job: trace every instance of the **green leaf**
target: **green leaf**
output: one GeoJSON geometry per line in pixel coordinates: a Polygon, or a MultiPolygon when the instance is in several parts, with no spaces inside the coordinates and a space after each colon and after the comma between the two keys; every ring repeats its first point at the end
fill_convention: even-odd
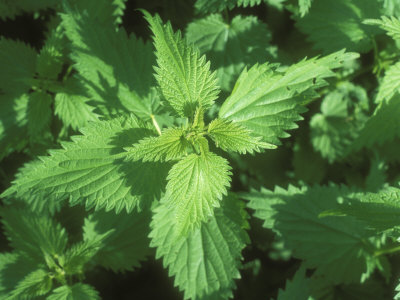
{"type": "Polygon", "coordinates": [[[358,54],[340,51],[324,57],[305,60],[291,66],[285,70],[280,69],[275,65],[266,64],[253,66],[250,70],[245,69],[241,74],[236,83],[231,95],[224,102],[219,112],[219,116],[235,122],[252,131],[254,135],[264,137],[263,142],[280,145],[279,138],[288,137],[286,130],[297,128],[296,122],[302,119],[300,113],[304,112],[305,108],[302,104],[311,100],[314,96],[314,90],[327,84],[324,78],[335,76],[331,69],[340,68],[345,61],[357,58],[358,54]]]}
{"type": "Polygon", "coordinates": [[[287,280],[284,290],[279,289],[278,294],[277,300],[290,300],[294,299],[299,300],[306,300],[311,299],[309,300],[315,299],[310,296],[309,280],[306,276],[305,272],[307,268],[300,267],[295,274],[291,280],[287,280]]]}
{"type": "Polygon", "coordinates": [[[66,286],[66,285],[56,288],[58,289],[53,290],[52,294],[47,297],[46,300],[99,300],[101,299],[97,291],[91,286],[87,284],[77,283],[71,286],[66,286]]]}
{"type": "Polygon", "coordinates": [[[40,78],[57,80],[60,73],[61,73],[64,61],[65,61],[65,49],[67,46],[66,40],[64,37],[63,29],[60,25],[53,29],[50,33],[44,45],[41,49],[37,57],[36,66],[36,70],[40,78]]]}
{"type": "Polygon", "coordinates": [[[312,144],[315,150],[321,153],[321,156],[327,159],[330,164],[337,160],[341,159],[347,155],[351,148],[352,144],[357,137],[367,118],[368,106],[368,97],[366,91],[361,87],[347,82],[340,85],[333,91],[324,97],[321,106],[321,112],[314,115],[310,120],[311,136],[312,144]]]}
{"type": "Polygon", "coordinates": [[[360,134],[353,144],[354,151],[362,148],[363,147],[371,148],[377,144],[382,145],[383,143],[398,139],[400,136],[400,117],[399,119],[400,111],[400,95],[398,94],[389,101],[383,101],[379,104],[374,113],[367,121],[360,134]]]}
{"type": "Polygon", "coordinates": [[[272,51],[269,43],[271,39],[271,34],[266,25],[253,16],[235,16],[230,23],[226,23],[220,14],[214,14],[202,19],[190,23],[187,28],[186,35],[188,42],[193,43],[198,47],[201,53],[207,55],[212,67],[216,70],[221,88],[226,91],[230,91],[235,80],[246,65],[252,65],[258,62],[263,63],[272,57],[272,51]]]}
{"type": "Polygon", "coordinates": [[[208,132],[211,138],[213,139],[217,146],[226,151],[232,151],[242,153],[240,154],[259,152],[263,149],[273,149],[277,146],[267,143],[261,142],[262,137],[258,137],[252,136],[251,131],[241,126],[240,124],[222,119],[214,119],[208,126],[208,132]]]}
{"type": "Polygon", "coordinates": [[[169,105],[175,110],[177,114],[183,117],[192,117],[198,105],[205,110],[211,107],[218,95],[219,91],[216,85],[216,74],[210,72],[210,63],[206,61],[205,55],[201,57],[196,49],[182,38],[179,31],[174,33],[170,23],[163,24],[159,16],[152,17],[149,13],[143,11],[153,33],[153,38],[157,56],[156,78],[160,86],[161,90],[169,105]]]}
{"type": "Polygon", "coordinates": [[[150,97],[151,87],[155,83],[150,69],[154,60],[151,44],[144,43],[132,34],[129,38],[123,27],[116,32],[112,24],[101,26],[86,14],[82,14],[69,10],[67,14],[62,14],[62,21],[67,37],[72,41],[72,52],[71,56],[79,73],[79,78],[84,84],[95,105],[105,114],[114,115],[123,112],[133,112],[140,117],[149,119],[152,112],[150,97]]]}
{"type": "Polygon", "coordinates": [[[65,126],[70,126],[72,129],[77,130],[82,127],[87,126],[88,122],[98,120],[99,115],[94,112],[94,108],[88,104],[88,99],[85,95],[84,91],[79,82],[75,77],[71,77],[65,82],[63,90],[56,94],[54,103],[55,109],[55,114],[61,119],[65,126]]]}
{"type": "Polygon", "coordinates": [[[84,232],[84,240],[90,241],[93,240],[101,240],[101,247],[93,259],[95,263],[100,265],[115,272],[128,270],[131,271],[135,268],[140,266],[140,261],[144,260],[150,252],[149,245],[150,241],[148,237],[149,231],[150,215],[148,210],[139,213],[135,212],[129,214],[122,212],[117,215],[112,212],[97,211],[85,219],[85,223],[83,228],[84,232]]]}
{"type": "Polygon", "coordinates": [[[185,137],[185,130],[182,128],[171,128],[163,130],[163,131],[161,136],[155,137],[148,137],[141,140],[136,144],[132,145],[134,146],[125,148],[129,153],[128,160],[142,160],[143,162],[150,161],[167,161],[179,159],[187,154],[187,149],[190,144],[185,137]]]}
{"type": "Polygon", "coordinates": [[[38,215],[25,210],[13,209],[2,209],[1,213],[2,221],[6,235],[10,241],[11,246],[18,251],[23,251],[31,258],[38,262],[45,262],[44,257],[49,256],[54,257],[62,254],[68,242],[66,231],[57,223],[53,221],[50,217],[43,215],[38,215]]]}
{"type": "Polygon", "coordinates": [[[336,208],[322,213],[324,215],[352,216],[366,223],[369,229],[372,229],[377,231],[392,230],[400,230],[400,207],[399,203],[400,197],[400,189],[393,187],[388,187],[376,193],[355,193],[348,196],[342,204],[336,208]]]}
{"type": "Polygon", "coordinates": [[[316,275],[325,276],[326,280],[336,283],[343,283],[360,282],[369,276],[375,268],[381,264],[380,257],[374,255],[376,245],[369,238],[372,234],[366,229],[366,224],[351,217],[320,217],[321,213],[327,210],[337,208],[339,200],[350,193],[347,189],[334,186],[326,187],[316,187],[299,189],[291,187],[287,191],[280,189],[273,191],[261,191],[265,198],[261,196],[251,199],[249,206],[256,210],[258,216],[262,218],[268,225],[272,224],[275,230],[281,234],[286,246],[293,250],[293,256],[304,261],[306,268],[316,268],[316,275]],[[265,216],[273,220],[265,220],[265,216]]]}
{"type": "Polygon", "coordinates": [[[380,27],[382,29],[386,31],[387,35],[391,36],[394,40],[399,40],[400,42],[400,20],[398,17],[392,16],[390,17],[382,16],[381,19],[368,19],[363,21],[364,24],[372,25],[376,25],[380,27]]]}
{"type": "Polygon", "coordinates": [[[14,289],[21,280],[23,280],[26,275],[38,269],[39,267],[38,265],[27,258],[26,256],[16,252],[10,253],[0,253],[0,297],[7,300],[7,297],[14,289]]]}
{"type": "Polygon", "coordinates": [[[312,0],[299,0],[299,9],[301,17],[303,17],[308,13],[312,3],[312,0]]]}
{"type": "Polygon", "coordinates": [[[46,271],[42,269],[37,269],[39,270],[34,271],[29,274],[22,280],[18,282],[18,283],[7,299],[11,300],[14,299],[30,299],[47,294],[51,290],[52,284],[52,278],[50,274],[46,271]]]}
{"type": "Polygon", "coordinates": [[[152,240],[151,246],[157,247],[156,258],[163,258],[164,267],[168,267],[170,276],[175,276],[175,283],[184,293],[184,299],[226,299],[232,296],[232,290],[235,286],[234,279],[240,277],[239,270],[242,250],[249,241],[246,231],[248,227],[247,215],[243,208],[243,204],[233,194],[229,194],[222,202],[221,207],[215,210],[215,215],[200,227],[190,232],[187,237],[181,236],[176,238],[174,231],[175,217],[173,211],[165,205],[159,205],[154,211],[153,220],[151,224],[152,230],[150,236],[152,240]]]}
{"type": "Polygon", "coordinates": [[[226,9],[231,9],[235,7],[235,6],[250,7],[261,4],[261,0],[197,0],[195,4],[195,9],[200,13],[205,14],[219,12],[223,11],[226,9]]]}
{"type": "Polygon", "coordinates": [[[346,0],[339,0],[335,1],[327,0],[314,1],[309,13],[297,21],[297,25],[301,31],[308,35],[310,41],[314,43],[315,48],[321,49],[326,53],[330,53],[345,48],[349,51],[364,52],[368,52],[372,47],[372,35],[378,32],[375,28],[362,24],[363,20],[369,18],[376,18],[380,16],[381,5],[375,0],[371,1],[357,0],[350,1],[346,0]]]}
{"type": "Polygon", "coordinates": [[[85,268],[85,265],[93,262],[93,258],[101,247],[101,239],[106,236],[102,236],[95,239],[80,242],[73,245],[65,251],[64,255],[60,257],[58,261],[64,272],[68,275],[74,275],[83,276],[85,271],[89,268],[85,268]]]}
{"type": "Polygon", "coordinates": [[[150,130],[133,116],[117,118],[109,121],[101,121],[91,123],[81,131],[84,135],[72,137],[72,142],[62,142],[63,149],[50,151],[50,156],[40,157],[40,161],[35,161],[24,166],[18,174],[13,184],[2,196],[22,198],[31,204],[31,209],[52,211],[57,210],[63,200],[69,198],[71,205],[81,204],[85,203],[88,209],[93,207],[97,209],[104,208],[108,210],[115,209],[117,213],[124,209],[131,212],[135,206],[140,208],[151,204],[154,198],[159,196],[164,184],[169,165],[158,163],[128,162],[124,160],[128,153],[123,148],[151,134],[150,130]]]}
{"type": "Polygon", "coordinates": [[[27,115],[28,103],[29,98],[28,94],[23,94],[17,98],[11,95],[0,95],[0,160],[13,151],[17,151],[23,149],[26,145],[28,141],[27,115]]]}
{"type": "Polygon", "coordinates": [[[28,122],[28,133],[31,139],[34,140],[43,139],[44,134],[47,130],[48,133],[50,129],[50,123],[52,116],[52,111],[51,107],[53,100],[51,96],[44,92],[36,91],[30,94],[29,93],[29,98],[27,114],[28,122]]]}
{"type": "Polygon", "coordinates": [[[376,101],[380,102],[384,100],[389,100],[395,95],[400,93],[400,62],[397,62],[397,63],[389,67],[386,71],[382,81],[380,85],[379,86],[378,95],[377,93],[376,101]]]}
{"type": "Polygon", "coordinates": [[[36,58],[37,54],[36,51],[29,46],[23,43],[23,42],[0,38],[0,92],[14,95],[18,97],[22,94],[30,89],[36,66],[36,58]]]}
{"type": "Polygon", "coordinates": [[[4,20],[8,18],[13,19],[18,15],[22,14],[24,12],[32,13],[41,10],[54,7],[60,2],[57,0],[48,0],[34,1],[26,0],[10,1],[4,0],[0,2],[0,19],[4,19],[4,20]]]}
{"type": "Polygon", "coordinates": [[[94,21],[102,26],[106,26],[110,24],[117,25],[122,23],[122,17],[124,12],[126,0],[87,0],[83,1],[77,0],[70,1],[78,11],[86,11],[94,21]]]}
{"type": "Polygon", "coordinates": [[[227,192],[227,188],[230,184],[230,167],[227,160],[213,153],[209,152],[200,155],[194,154],[189,155],[174,165],[169,172],[167,180],[169,180],[166,189],[166,193],[162,201],[174,211],[176,222],[175,228],[177,234],[185,234],[194,228],[199,226],[202,221],[206,221],[208,217],[214,215],[214,208],[220,206],[220,201],[227,192]]]}

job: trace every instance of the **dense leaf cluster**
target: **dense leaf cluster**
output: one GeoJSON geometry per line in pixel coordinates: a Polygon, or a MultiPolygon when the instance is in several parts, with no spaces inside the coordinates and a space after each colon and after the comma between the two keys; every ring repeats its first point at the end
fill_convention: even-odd
{"type": "Polygon", "coordinates": [[[231,0],[163,1],[162,19],[153,6],[136,12],[146,23],[143,40],[125,24],[127,0],[0,1],[0,18],[7,21],[27,12],[46,24],[47,31],[42,45],[36,49],[19,40],[0,37],[0,161],[24,153],[26,160],[14,175],[2,168],[1,221],[9,249],[0,253],[0,299],[101,299],[102,295],[84,278],[101,267],[116,272],[134,271],[148,256],[160,259],[185,299],[227,299],[235,296],[235,289],[242,272],[260,263],[260,257],[244,263],[242,250],[252,248],[278,261],[291,258],[293,272],[283,275],[280,289],[258,298],[272,296],[278,299],[400,299],[395,253],[399,252],[400,200],[399,176],[400,130],[400,6],[396,0],[231,0]],[[279,41],[277,30],[280,19],[271,15],[290,15],[293,34],[285,44],[279,41]],[[177,29],[170,23],[176,5],[190,9],[195,16],[177,29]],[[262,10],[270,13],[271,23],[250,13],[262,10]]]}

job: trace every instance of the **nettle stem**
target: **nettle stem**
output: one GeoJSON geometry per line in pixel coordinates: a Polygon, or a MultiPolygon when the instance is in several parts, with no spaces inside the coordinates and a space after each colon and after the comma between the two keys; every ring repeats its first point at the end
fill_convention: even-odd
{"type": "Polygon", "coordinates": [[[152,120],[153,124],[155,127],[157,131],[160,136],[162,135],[161,130],[156,120],[154,115],[152,114],[150,115],[152,120]]]}
{"type": "Polygon", "coordinates": [[[375,251],[374,256],[379,256],[387,254],[396,253],[394,252],[399,252],[400,250],[400,245],[397,245],[397,246],[384,249],[381,249],[377,251],[375,251]]]}

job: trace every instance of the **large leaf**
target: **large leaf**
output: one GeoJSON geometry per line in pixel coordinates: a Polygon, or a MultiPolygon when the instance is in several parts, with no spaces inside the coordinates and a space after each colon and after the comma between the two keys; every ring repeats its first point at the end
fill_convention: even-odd
{"type": "Polygon", "coordinates": [[[50,291],[52,286],[53,275],[49,272],[43,269],[39,269],[30,273],[18,283],[10,294],[8,300],[17,299],[24,299],[35,298],[44,295],[50,291]]]}
{"type": "Polygon", "coordinates": [[[164,184],[169,165],[158,163],[128,162],[124,161],[127,154],[123,148],[151,134],[150,130],[134,116],[117,118],[109,121],[92,122],[88,127],[81,130],[84,135],[72,137],[73,142],[62,143],[63,149],[50,151],[50,156],[40,157],[40,161],[35,161],[24,166],[18,174],[13,184],[3,195],[22,198],[31,204],[31,208],[40,210],[45,209],[53,211],[59,207],[61,201],[68,198],[71,204],[85,203],[88,208],[94,207],[109,210],[114,209],[118,212],[124,209],[131,211],[135,206],[150,205],[155,196],[159,196],[164,184]]]}
{"type": "Polygon", "coordinates": [[[276,65],[267,64],[254,66],[249,70],[245,69],[239,77],[231,94],[224,102],[219,112],[220,117],[235,121],[255,134],[263,137],[265,142],[280,145],[279,139],[290,136],[285,131],[298,127],[295,122],[303,118],[299,115],[306,110],[302,104],[309,101],[313,96],[313,90],[326,84],[325,78],[334,76],[332,69],[341,67],[345,61],[359,57],[354,53],[347,53],[340,51],[324,57],[305,60],[291,66],[285,70],[277,69],[276,65]]]}
{"type": "Polygon", "coordinates": [[[380,102],[384,100],[389,100],[395,95],[400,93],[400,62],[397,62],[397,63],[389,67],[385,72],[385,74],[381,83],[379,86],[379,88],[376,100],[380,102]]]}
{"type": "Polygon", "coordinates": [[[326,53],[328,53],[345,48],[349,51],[366,52],[372,48],[372,41],[371,36],[378,31],[373,27],[362,24],[363,20],[369,18],[379,18],[381,6],[376,0],[369,1],[359,0],[338,0],[334,1],[328,0],[319,0],[313,2],[308,14],[298,20],[297,24],[301,31],[307,34],[309,38],[314,44],[316,48],[321,49],[326,53]]]}
{"type": "Polygon", "coordinates": [[[359,282],[369,276],[375,267],[381,264],[380,257],[375,256],[376,246],[369,238],[371,234],[367,229],[365,223],[352,217],[320,217],[321,212],[338,207],[338,201],[349,193],[347,189],[334,186],[330,187],[317,187],[298,189],[289,186],[288,191],[278,188],[273,191],[262,190],[257,197],[250,195],[249,207],[256,209],[256,216],[260,217],[281,234],[286,246],[293,250],[293,256],[303,260],[307,268],[316,268],[316,274],[323,276],[334,283],[342,283],[359,282]],[[273,219],[268,221],[265,217],[273,219]]]}
{"type": "Polygon", "coordinates": [[[211,67],[217,71],[217,76],[219,80],[219,84],[223,90],[230,91],[234,82],[239,74],[246,65],[252,65],[256,63],[263,63],[271,58],[270,44],[271,34],[266,25],[253,16],[235,16],[230,23],[226,23],[220,14],[214,14],[204,18],[190,23],[187,28],[186,35],[189,42],[193,42],[199,49],[202,53],[206,54],[211,63],[211,67]]]}
{"type": "Polygon", "coordinates": [[[152,17],[149,13],[144,12],[146,18],[154,35],[153,38],[157,56],[156,78],[159,84],[163,94],[170,106],[175,110],[177,114],[183,117],[192,117],[195,111],[197,106],[207,109],[211,107],[218,95],[219,90],[216,85],[216,78],[215,73],[210,73],[210,63],[206,61],[205,56],[200,57],[198,50],[184,40],[179,31],[174,33],[170,23],[163,24],[158,15],[152,17]]]}
{"type": "Polygon", "coordinates": [[[175,217],[172,210],[165,205],[161,205],[156,208],[151,225],[152,231],[150,235],[152,239],[151,246],[157,247],[156,258],[162,257],[164,266],[169,268],[169,276],[175,276],[175,283],[184,293],[184,299],[226,299],[232,296],[232,290],[235,286],[234,279],[240,277],[239,270],[242,250],[249,241],[245,229],[248,229],[247,215],[243,208],[243,204],[233,194],[229,194],[222,202],[221,207],[215,210],[215,215],[200,227],[190,232],[187,237],[181,236],[177,238],[174,232],[175,217]]]}
{"type": "Polygon", "coordinates": [[[67,14],[62,14],[62,22],[67,36],[72,42],[72,52],[71,56],[80,75],[79,79],[83,82],[95,104],[107,114],[114,114],[124,111],[130,111],[144,118],[149,118],[152,113],[152,108],[150,98],[151,87],[154,81],[151,70],[154,59],[151,45],[144,43],[132,34],[129,38],[123,28],[117,31],[112,24],[100,26],[88,15],[84,13],[80,14],[69,9],[67,14]]]}
{"type": "Polygon", "coordinates": [[[214,208],[219,206],[223,196],[227,193],[227,188],[230,183],[230,167],[227,160],[213,153],[210,152],[199,155],[195,154],[191,154],[181,160],[172,167],[168,175],[168,182],[163,200],[174,212],[176,220],[176,224],[175,228],[178,235],[182,233],[185,234],[195,227],[199,226],[201,221],[205,221],[208,217],[213,215],[214,208]]]}

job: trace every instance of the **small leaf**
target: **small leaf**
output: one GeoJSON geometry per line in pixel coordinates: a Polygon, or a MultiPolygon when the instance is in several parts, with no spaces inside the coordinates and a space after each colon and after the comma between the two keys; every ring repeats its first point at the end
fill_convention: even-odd
{"type": "Polygon", "coordinates": [[[156,78],[160,86],[161,90],[169,105],[175,110],[177,114],[183,117],[192,117],[198,105],[205,110],[211,107],[218,95],[219,91],[216,85],[216,78],[215,73],[210,73],[210,63],[206,61],[205,56],[200,57],[199,53],[193,46],[188,44],[181,36],[181,32],[174,33],[170,23],[164,25],[157,14],[154,18],[148,13],[143,11],[153,33],[154,45],[156,49],[157,64],[156,71],[156,78]]]}
{"type": "Polygon", "coordinates": [[[274,149],[277,147],[275,145],[262,142],[262,137],[258,137],[252,136],[251,131],[241,126],[240,124],[222,119],[215,119],[209,124],[208,128],[208,132],[211,138],[213,139],[217,146],[226,151],[232,151],[242,153],[240,154],[259,152],[263,149],[274,149]]]}
{"type": "Polygon", "coordinates": [[[399,95],[400,91],[400,62],[397,62],[397,63],[389,67],[385,72],[385,74],[381,83],[379,86],[378,95],[377,93],[376,101],[379,102],[385,100],[389,101],[394,95],[399,95]]]}
{"type": "Polygon", "coordinates": [[[199,155],[195,154],[191,154],[174,165],[169,172],[168,177],[168,183],[166,189],[166,193],[162,201],[164,202],[174,211],[176,220],[176,232],[178,235],[182,233],[185,234],[194,228],[199,226],[201,221],[206,221],[208,217],[213,215],[214,208],[220,206],[223,195],[226,195],[230,182],[230,167],[227,161],[223,158],[213,153],[210,152],[199,155]]]}
{"type": "Polygon", "coordinates": [[[47,297],[46,300],[99,300],[101,299],[98,292],[91,286],[87,284],[80,283],[76,283],[75,285],[69,286],[64,285],[53,290],[52,294],[47,297]]]}
{"type": "Polygon", "coordinates": [[[400,41],[400,18],[393,16],[388,17],[386,16],[382,16],[381,19],[368,19],[363,21],[364,24],[373,25],[377,25],[382,29],[386,31],[387,35],[391,36],[394,39],[400,41]]]}
{"type": "Polygon", "coordinates": [[[181,128],[171,128],[163,130],[163,131],[161,136],[155,137],[148,137],[141,140],[136,144],[133,145],[133,147],[126,147],[125,150],[129,152],[127,159],[130,160],[140,160],[140,158],[143,162],[150,161],[166,161],[175,160],[182,157],[187,154],[187,147],[191,145],[189,143],[185,138],[185,130],[181,128]]]}

